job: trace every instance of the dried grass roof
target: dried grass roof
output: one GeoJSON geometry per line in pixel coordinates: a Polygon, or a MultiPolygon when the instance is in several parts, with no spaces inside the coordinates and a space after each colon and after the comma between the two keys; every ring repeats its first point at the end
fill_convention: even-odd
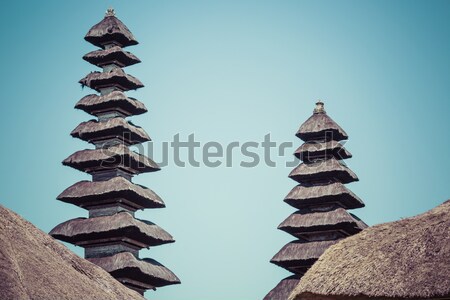
{"type": "Polygon", "coordinates": [[[344,130],[333,120],[325,113],[315,113],[302,124],[295,135],[304,141],[319,140],[323,140],[326,136],[327,140],[333,140],[337,141],[344,140],[348,139],[348,136],[344,130]]]}
{"type": "Polygon", "coordinates": [[[10,210],[0,205],[0,299],[80,299],[81,295],[88,296],[90,300],[102,300],[145,299],[136,292],[129,289],[117,281],[101,268],[76,255],[64,246],[10,210]]]}
{"type": "Polygon", "coordinates": [[[280,281],[263,299],[264,300],[283,300],[288,298],[291,293],[298,284],[300,277],[299,275],[292,275],[280,281]]]}
{"type": "Polygon", "coordinates": [[[111,70],[103,72],[97,72],[99,71],[92,72],[87,75],[78,82],[84,86],[87,86],[99,92],[103,88],[116,87],[122,90],[122,91],[135,90],[144,86],[138,79],[130,75],[125,73],[121,68],[112,68],[111,70]]]}
{"type": "Polygon", "coordinates": [[[147,109],[143,103],[133,98],[127,96],[121,91],[113,91],[109,93],[104,95],[99,95],[91,94],[84,97],[76,103],[75,108],[80,109],[88,113],[96,116],[98,112],[110,110],[116,110],[118,109],[123,112],[128,116],[133,115],[138,115],[147,112],[147,109]]]}
{"type": "Polygon", "coordinates": [[[93,182],[89,181],[79,181],[62,192],[57,198],[59,200],[83,207],[88,207],[92,205],[101,205],[101,203],[110,203],[121,200],[125,200],[127,204],[137,208],[137,209],[150,208],[160,208],[165,207],[163,200],[154,192],[150,189],[140,185],[134,184],[123,177],[117,176],[105,181],[97,181],[93,182]]]}
{"type": "Polygon", "coordinates": [[[307,142],[303,144],[295,151],[294,155],[298,158],[303,161],[309,161],[310,158],[321,157],[333,156],[338,160],[350,158],[352,157],[352,154],[345,149],[342,144],[336,141],[332,140],[333,141],[321,142],[307,142]]]}
{"type": "Polygon", "coordinates": [[[154,246],[175,242],[172,236],[154,223],[148,221],[136,219],[128,212],[120,212],[113,215],[107,216],[102,216],[90,218],[77,218],[61,223],[51,230],[49,234],[55,238],[71,243],[77,244],[77,243],[112,237],[123,237],[135,240],[149,246],[154,246]]]}
{"type": "Polygon", "coordinates": [[[121,47],[116,46],[106,49],[97,50],[90,52],[83,56],[83,59],[90,63],[100,67],[110,64],[115,64],[119,66],[124,67],[136,64],[141,62],[135,55],[127,51],[124,51],[121,47]]]}
{"type": "Polygon", "coordinates": [[[85,36],[85,40],[89,42],[98,47],[104,48],[104,45],[110,43],[114,41],[118,43],[123,47],[139,44],[138,43],[135,38],[128,28],[116,17],[106,15],[104,19],[92,27],[85,36]]]}
{"type": "Polygon", "coordinates": [[[339,243],[329,248],[324,254],[304,276],[292,295],[290,299],[341,299],[345,297],[352,297],[360,299],[374,299],[373,297],[394,299],[405,298],[425,299],[450,297],[450,200],[424,214],[394,222],[386,223],[371,227],[354,236],[345,239],[339,243]]]}
{"type": "Polygon", "coordinates": [[[334,158],[328,158],[330,159],[322,160],[317,162],[309,163],[302,163],[290,172],[289,177],[294,180],[301,183],[306,182],[326,180],[330,179],[330,180],[334,179],[338,180],[342,183],[348,183],[358,181],[358,177],[347,167],[342,163],[334,158]]]}

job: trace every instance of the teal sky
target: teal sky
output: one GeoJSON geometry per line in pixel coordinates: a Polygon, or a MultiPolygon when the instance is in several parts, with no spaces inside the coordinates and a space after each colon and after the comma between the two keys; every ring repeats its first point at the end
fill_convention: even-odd
{"type": "MultiPolygon", "coordinates": [[[[371,225],[411,216],[432,208],[449,198],[450,142],[450,1],[58,1],[9,1],[2,4],[0,19],[2,70],[0,74],[2,93],[0,104],[2,146],[0,150],[1,176],[0,203],[15,211],[46,232],[65,220],[87,215],[85,210],[54,200],[59,193],[77,181],[90,178],[85,174],[61,165],[62,160],[77,150],[91,148],[88,144],[70,137],[70,131],[91,116],[72,108],[90,90],[81,88],[77,81],[95,68],[80,58],[95,47],[82,40],[89,28],[102,19],[106,8],[113,6],[118,16],[133,32],[140,44],[127,49],[139,57],[143,63],[127,68],[127,72],[139,78],[146,87],[130,94],[144,102],[150,113],[132,118],[133,122],[143,127],[155,141],[155,161],[161,157],[161,142],[170,141],[177,132],[184,141],[191,132],[200,142],[216,141],[225,145],[231,142],[261,141],[268,132],[276,142],[293,142],[296,147],[302,143],[294,135],[299,126],[311,115],[316,99],[322,99],[329,115],[344,128],[350,137],[346,147],[354,156],[346,162],[361,180],[348,186],[365,201],[366,207],[352,212],[371,225]]],[[[141,257],[152,257],[174,271],[182,281],[182,285],[167,287],[145,294],[149,299],[198,300],[260,299],[289,273],[269,262],[270,258],[293,237],[275,229],[294,209],[281,201],[296,183],[287,177],[290,170],[282,164],[291,159],[291,148],[287,157],[272,156],[279,165],[275,168],[262,165],[254,168],[230,167],[180,167],[170,164],[160,172],[138,176],[135,181],[156,191],[166,201],[167,209],[139,211],[138,216],[155,222],[173,235],[177,242],[141,252],[141,257]]],[[[82,248],[68,247],[82,256],[82,248]]],[[[238,163],[242,157],[236,153],[235,159],[238,163]]]]}

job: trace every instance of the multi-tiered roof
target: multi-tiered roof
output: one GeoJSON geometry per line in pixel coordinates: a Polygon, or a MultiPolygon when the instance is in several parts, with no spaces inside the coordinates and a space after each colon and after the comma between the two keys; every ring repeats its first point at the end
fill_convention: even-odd
{"type": "Polygon", "coordinates": [[[272,258],[271,262],[295,274],[282,280],[264,299],[269,300],[276,300],[287,299],[303,275],[329,246],[348,236],[357,233],[368,226],[352,214],[348,213],[346,209],[353,209],[363,207],[364,203],[343,184],[358,181],[357,176],[343,163],[343,159],[351,158],[351,154],[345,149],[340,141],[348,139],[346,132],[326,114],[323,103],[319,101],[316,105],[313,115],[301,126],[296,135],[305,142],[293,154],[303,162],[290,173],[289,177],[299,183],[286,197],[284,201],[298,210],[281,223],[278,228],[298,238],[287,244],[272,258]]]}
{"type": "Polygon", "coordinates": [[[172,236],[154,223],[134,218],[135,211],[141,209],[166,207],[161,198],[151,190],[143,186],[132,183],[132,177],[141,173],[159,171],[158,165],[148,157],[130,150],[129,146],[151,141],[149,135],[141,128],[128,121],[126,117],[145,113],[147,109],[143,103],[133,98],[126,96],[124,92],[137,89],[144,86],[139,80],[123,71],[122,68],[141,62],[137,57],[122,48],[138,44],[130,31],[115,15],[113,10],[109,9],[103,20],[91,28],[84,39],[101,49],[86,54],[83,59],[101,68],[101,72],[92,72],[80,80],[81,85],[90,87],[100,93],[85,96],[74,106],[98,118],[80,124],[71,132],[72,136],[92,144],[96,148],[77,151],[64,160],[63,164],[92,175],[92,181],[81,181],[68,188],[58,196],[59,200],[76,205],[89,211],[89,217],[73,219],[58,225],[50,233],[53,237],[85,248],[85,257],[109,272],[114,277],[127,286],[143,294],[145,290],[180,283],[179,279],[169,270],[155,260],[139,258],[139,250],[164,244],[174,242],[172,236]]]}

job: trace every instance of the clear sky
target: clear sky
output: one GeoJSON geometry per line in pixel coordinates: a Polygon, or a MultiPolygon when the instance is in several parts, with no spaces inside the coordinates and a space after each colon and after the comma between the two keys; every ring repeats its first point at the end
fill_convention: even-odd
{"type": "MultiPolygon", "coordinates": [[[[352,211],[370,225],[411,216],[432,208],[449,198],[450,140],[450,1],[58,1],[9,1],[1,4],[0,19],[2,69],[0,74],[2,93],[0,104],[2,146],[0,150],[1,174],[0,203],[14,210],[46,232],[65,220],[87,215],[84,210],[55,200],[56,196],[67,187],[90,176],[61,165],[62,160],[77,150],[91,148],[88,144],[70,137],[70,130],[92,116],[73,109],[75,102],[92,91],[81,88],[77,81],[95,68],[80,58],[95,47],[82,40],[88,29],[102,18],[107,7],[115,7],[118,16],[133,32],[140,44],[129,48],[143,62],[126,70],[138,78],[147,86],[130,94],[147,104],[150,113],[132,118],[133,122],[145,128],[155,142],[155,161],[161,157],[161,142],[170,142],[178,132],[184,141],[191,132],[202,144],[213,140],[226,146],[231,142],[261,141],[268,132],[274,141],[302,144],[294,135],[299,125],[311,115],[316,99],[323,99],[328,114],[346,130],[350,137],[346,147],[354,155],[347,163],[361,180],[348,186],[366,202],[366,208],[352,211]]],[[[174,236],[177,242],[141,252],[141,257],[153,257],[180,276],[182,284],[146,294],[148,298],[164,300],[235,299],[260,299],[289,273],[268,261],[292,237],[275,229],[294,209],[281,201],[296,183],[287,177],[290,170],[283,163],[291,160],[292,147],[286,156],[280,156],[272,149],[277,168],[262,164],[252,168],[239,167],[241,155],[235,152],[233,167],[178,167],[170,163],[161,172],[139,175],[135,181],[153,189],[166,201],[167,209],[139,211],[138,216],[155,222],[174,236]]],[[[82,256],[82,248],[69,247],[82,256]]]]}

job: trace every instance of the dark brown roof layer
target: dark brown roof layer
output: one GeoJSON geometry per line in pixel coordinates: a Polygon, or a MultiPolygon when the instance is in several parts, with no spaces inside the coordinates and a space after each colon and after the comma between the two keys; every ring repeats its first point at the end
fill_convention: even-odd
{"type": "Polygon", "coordinates": [[[137,209],[150,208],[160,208],[165,207],[163,200],[155,193],[150,189],[143,186],[131,183],[130,181],[122,177],[118,176],[105,181],[98,181],[94,182],[88,181],[81,181],[71,186],[62,192],[56,199],[82,207],[88,207],[94,205],[113,203],[120,200],[126,202],[137,209]]]}
{"type": "Polygon", "coordinates": [[[97,72],[99,71],[91,72],[78,82],[85,86],[87,86],[99,92],[101,88],[116,87],[123,91],[134,90],[140,88],[144,86],[138,79],[130,75],[125,73],[121,68],[114,68],[109,71],[103,72],[97,72]]]}
{"type": "Polygon", "coordinates": [[[137,293],[122,285],[101,268],[78,256],[61,244],[12,211],[0,205],[0,299],[80,299],[81,295],[91,300],[102,300],[145,299],[137,293]]]}
{"type": "Polygon", "coordinates": [[[278,228],[295,236],[302,233],[335,230],[340,230],[345,232],[350,235],[360,232],[363,229],[367,227],[363,222],[357,219],[342,208],[338,208],[333,210],[323,212],[306,210],[298,211],[292,214],[279,225],[278,228]]]}
{"type": "Polygon", "coordinates": [[[350,158],[352,157],[351,153],[346,150],[341,143],[333,140],[326,142],[307,142],[303,144],[295,151],[294,155],[301,160],[307,162],[319,157],[319,158],[332,156],[338,160],[350,158]]]}
{"type": "Polygon", "coordinates": [[[348,136],[344,130],[333,120],[325,113],[314,113],[311,117],[306,120],[300,127],[295,135],[304,141],[319,140],[333,140],[337,141],[344,140],[348,139],[348,136]]]}
{"type": "Polygon", "coordinates": [[[121,91],[114,91],[104,95],[100,95],[91,94],[84,97],[75,105],[75,108],[80,109],[92,115],[97,115],[97,113],[102,111],[119,110],[128,116],[133,115],[138,115],[147,112],[147,109],[143,103],[133,98],[127,96],[121,91]]]}
{"type": "Polygon", "coordinates": [[[274,288],[262,299],[265,300],[284,300],[288,298],[291,293],[295,288],[300,280],[300,276],[298,275],[295,275],[285,278],[278,283],[275,288],[274,288]]]}
{"type": "Polygon", "coordinates": [[[271,262],[292,272],[297,273],[298,268],[306,268],[312,265],[324,252],[327,248],[334,244],[340,240],[321,241],[307,242],[297,240],[289,243],[284,246],[271,260],[271,262]]]}
{"type": "Polygon", "coordinates": [[[139,44],[129,30],[119,19],[114,16],[105,16],[104,19],[92,27],[85,36],[85,40],[98,47],[104,48],[104,45],[113,42],[119,43],[123,47],[139,44]]]}
{"type": "Polygon", "coordinates": [[[69,166],[84,172],[91,172],[116,168],[123,169],[133,174],[157,171],[160,170],[159,166],[149,158],[145,156],[132,151],[126,146],[120,144],[106,149],[87,149],[78,151],[71,155],[63,161],[63,165],[69,166]]]}
{"type": "Polygon", "coordinates": [[[168,233],[158,226],[150,222],[136,219],[129,212],[122,212],[109,216],[104,216],[89,218],[77,218],[62,223],[56,226],[49,234],[58,239],[75,244],[90,244],[87,242],[103,239],[128,238],[148,246],[154,246],[174,242],[173,237],[168,233]]]}
{"type": "Polygon", "coordinates": [[[127,51],[124,51],[121,47],[116,46],[106,49],[98,50],[90,52],[83,56],[83,59],[90,63],[100,67],[110,64],[115,64],[121,67],[129,66],[141,62],[135,55],[127,51]]]}
{"type": "Polygon", "coordinates": [[[129,252],[122,252],[109,257],[95,258],[89,258],[88,260],[104,269],[116,278],[128,278],[151,285],[155,287],[160,287],[180,283],[180,281],[176,275],[168,269],[156,261],[151,259],[138,259],[129,252]]]}
{"type": "Polygon", "coordinates": [[[344,184],[356,181],[358,181],[358,177],[347,167],[337,160],[333,158],[332,158],[312,163],[302,163],[289,173],[289,177],[294,180],[301,183],[306,182],[310,182],[326,180],[337,180],[344,184]]]}
{"type": "Polygon", "coordinates": [[[426,299],[450,297],[450,236],[449,232],[450,224],[450,199],[441,205],[423,214],[398,221],[381,224],[368,228],[360,233],[345,239],[328,249],[324,254],[304,276],[295,290],[290,299],[335,299],[339,298],[351,299],[355,298],[362,299],[426,299]]]}
{"type": "Polygon", "coordinates": [[[88,142],[92,142],[115,138],[121,139],[131,145],[145,142],[151,140],[147,133],[140,127],[134,125],[123,118],[117,117],[102,121],[92,120],[80,123],[71,133],[72,136],[88,142]]]}
{"type": "Polygon", "coordinates": [[[360,208],[365,206],[362,200],[340,182],[335,182],[335,183],[315,185],[301,184],[294,187],[284,199],[285,202],[294,207],[299,209],[324,204],[336,203],[346,209],[360,208]]]}

